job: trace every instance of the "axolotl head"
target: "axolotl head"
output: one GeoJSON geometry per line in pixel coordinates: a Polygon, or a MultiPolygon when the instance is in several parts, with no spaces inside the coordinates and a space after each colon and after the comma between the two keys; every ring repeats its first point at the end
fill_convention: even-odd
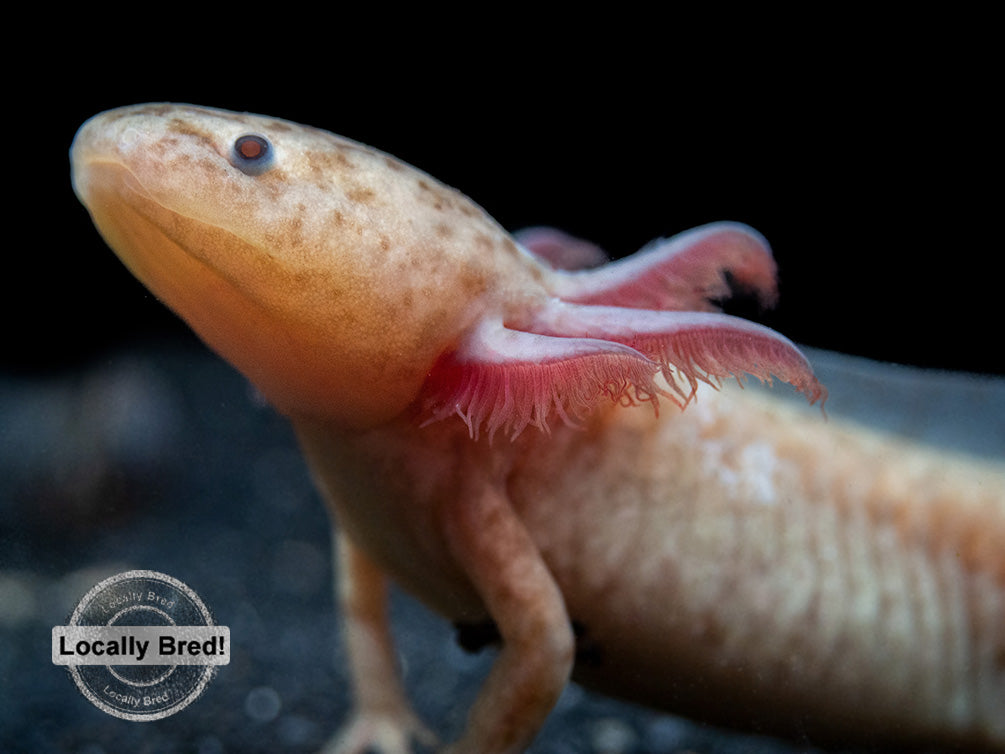
{"type": "Polygon", "coordinates": [[[529,424],[545,429],[550,415],[572,422],[604,395],[620,403],[653,402],[662,394],[684,406],[699,384],[747,371],[765,380],[776,375],[816,399],[823,394],[806,361],[789,340],[761,326],[716,312],[715,302],[731,292],[727,280],[753,290],[766,304],[775,297],[775,267],[765,240],[746,226],[724,223],[706,226],[655,244],[629,258],[590,269],[554,270],[558,258],[579,268],[602,257],[591,247],[554,231],[536,230],[517,243],[471,200],[384,153],[330,133],[272,118],[183,105],[151,104],[108,111],[87,121],[76,135],[71,152],[74,188],[103,236],[131,271],[210,345],[246,375],[283,412],[358,428],[372,427],[407,413],[426,422],[460,415],[473,435],[502,429],[514,436],[529,424]]]}
{"type": "Polygon", "coordinates": [[[273,118],[181,105],[154,104],[117,109],[93,117],[80,128],[72,147],[73,186],[102,235],[131,271],[210,345],[247,375],[278,408],[289,414],[324,415],[353,425],[368,426],[397,414],[415,398],[434,363],[492,303],[486,291],[509,287],[526,297],[534,291],[535,265],[484,212],[463,196],[385,154],[326,132],[273,118]]]}

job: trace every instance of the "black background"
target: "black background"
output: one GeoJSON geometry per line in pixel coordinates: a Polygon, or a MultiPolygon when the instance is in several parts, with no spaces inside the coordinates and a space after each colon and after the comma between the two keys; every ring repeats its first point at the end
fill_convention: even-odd
{"type": "Polygon", "coordinates": [[[285,37],[286,47],[196,36],[181,43],[122,49],[118,35],[92,36],[73,42],[81,63],[46,75],[27,68],[15,109],[30,116],[10,120],[8,176],[17,196],[7,219],[14,243],[7,248],[2,301],[5,332],[1,366],[20,372],[46,372],[99,358],[113,348],[152,339],[193,337],[134,280],[103,244],[70,189],[67,154],[74,132],[87,117],[106,108],[146,101],[181,101],[265,113],[322,127],[386,150],[465,192],[508,228],[547,223],[597,242],[617,257],[651,241],[715,219],[746,221],[768,237],[780,265],[781,304],[760,319],[800,343],[891,361],[1005,374],[1001,353],[1000,202],[988,85],[980,49],[950,50],[935,42],[942,30],[852,25],[818,38],[820,26],[780,43],[708,26],[647,34],[642,17],[631,34],[597,31],[591,36],[520,35],[498,41],[458,33],[434,44],[417,35],[407,47],[366,27],[324,51],[285,37]]]}

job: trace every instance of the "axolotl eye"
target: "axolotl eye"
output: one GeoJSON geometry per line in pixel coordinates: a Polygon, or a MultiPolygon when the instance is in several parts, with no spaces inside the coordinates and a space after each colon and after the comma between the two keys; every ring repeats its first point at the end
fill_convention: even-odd
{"type": "Polygon", "coordinates": [[[232,151],[231,162],[235,167],[247,175],[252,176],[261,175],[273,166],[273,147],[267,139],[261,136],[253,134],[241,136],[235,140],[232,151]]]}

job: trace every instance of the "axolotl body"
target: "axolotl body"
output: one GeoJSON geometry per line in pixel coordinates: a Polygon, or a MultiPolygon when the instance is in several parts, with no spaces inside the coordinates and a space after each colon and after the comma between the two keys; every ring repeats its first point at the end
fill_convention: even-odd
{"type": "Polygon", "coordinates": [[[1005,748],[1005,474],[999,466],[954,459],[816,416],[808,418],[766,395],[729,384],[744,374],[791,383],[814,401],[826,395],[802,353],[786,337],[715,309],[733,281],[771,304],[775,296],[775,266],[765,240],[746,226],[719,222],[655,243],[632,257],[591,268],[594,248],[556,232],[535,230],[515,240],[466,197],[386,154],[327,132],[272,118],[183,105],[151,104],[103,112],[79,129],[72,151],[74,187],[103,236],[133,273],[290,418],[332,517],[337,553],[337,587],[352,666],[357,711],[329,747],[337,752],[400,754],[433,736],[412,712],[397,677],[386,611],[387,584],[393,580],[473,636],[496,634],[501,647],[452,754],[502,754],[526,749],[570,678],[612,694],[721,724],[828,740],[860,740],[1005,748]]]}

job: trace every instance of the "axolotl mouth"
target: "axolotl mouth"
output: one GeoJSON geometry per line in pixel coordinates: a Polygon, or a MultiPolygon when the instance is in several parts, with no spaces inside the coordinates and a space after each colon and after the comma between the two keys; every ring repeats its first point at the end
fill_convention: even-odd
{"type": "MultiPolygon", "coordinates": [[[[269,343],[261,342],[261,335],[275,328],[262,318],[260,305],[251,298],[250,291],[192,252],[216,237],[216,247],[231,247],[242,242],[227,231],[175,213],[153,197],[123,162],[79,146],[81,139],[79,134],[73,152],[73,187],[89,211],[96,226],[123,263],[153,294],[180,315],[207,344],[235,363],[243,364],[246,360],[242,354],[254,354],[255,362],[278,350],[283,338],[273,331],[269,343]],[[257,321],[257,327],[249,328],[247,324],[257,321]]],[[[261,367],[248,362],[246,374],[255,382],[261,367]]]]}

